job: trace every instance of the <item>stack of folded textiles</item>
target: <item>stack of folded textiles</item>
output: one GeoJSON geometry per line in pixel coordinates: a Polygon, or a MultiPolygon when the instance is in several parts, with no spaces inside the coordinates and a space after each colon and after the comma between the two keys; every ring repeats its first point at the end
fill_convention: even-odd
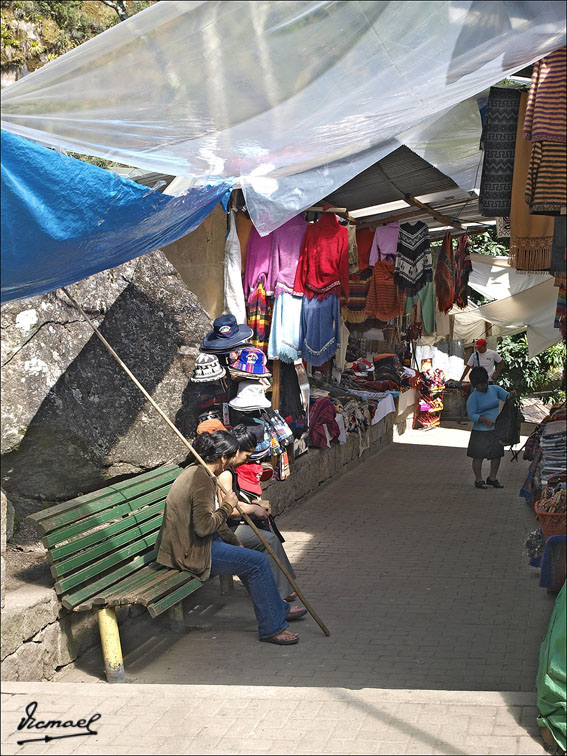
{"type": "Polygon", "coordinates": [[[542,434],[540,443],[542,451],[543,462],[543,466],[541,474],[542,482],[545,485],[548,479],[555,475],[566,472],[566,448],[567,436],[565,422],[558,420],[546,423],[545,427],[542,434]]]}

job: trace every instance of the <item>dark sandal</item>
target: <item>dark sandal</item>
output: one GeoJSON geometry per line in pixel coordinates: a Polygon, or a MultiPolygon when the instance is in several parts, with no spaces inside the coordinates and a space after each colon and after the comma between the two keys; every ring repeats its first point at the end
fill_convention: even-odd
{"type": "Polygon", "coordinates": [[[269,638],[259,640],[263,642],[272,643],[278,645],[290,645],[298,643],[300,637],[288,638],[280,638],[282,632],[276,635],[269,638]]]}
{"type": "Polygon", "coordinates": [[[297,620],[303,617],[307,614],[307,609],[303,608],[298,611],[293,613],[289,612],[288,613],[286,617],[286,621],[288,621],[288,622],[297,620]]]}
{"type": "Polygon", "coordinates": [[[479,489],[487,489],[488,486],[487,485],[483,480],[480,481],[475,481],[475,487],[479,489]]]}

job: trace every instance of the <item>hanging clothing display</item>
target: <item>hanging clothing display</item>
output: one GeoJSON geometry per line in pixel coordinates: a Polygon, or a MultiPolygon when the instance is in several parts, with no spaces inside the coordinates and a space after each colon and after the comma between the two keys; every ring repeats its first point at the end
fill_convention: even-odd
{"type": "Polygon", "coordinates": [[[566,180],[567,164],[567,144],[550,141],[536,141],[532,146],[527,174],[525,192],[525,201],[529,205],[530,213],[540,215],[565,215],[567,207],[567,184],[566,180]]]}
{"type": "Polygon", "coordinates": [[[375,264],[365,308],[366,313],[371,315],[382,321],[388,321],[402,313],[404,306],[404,294],[395,283],[394,263],[387,260],[380,260],[375,264]]]}
{"type": "Polygon", "coordinates": [[[554,219],[550,216],[531,215],[525,201],[525,188],[531,149],[531,143],[523,138],[523,128],[528,95],[522,91],[520,102],[514,162],[514,173],[510,219],[511,226],[510,257],[516,269],[521,270],[549,270],[553,235],[554,219]]]}
{"type": "Polygon", "coordinates": [[[373,274],[372,269],[368,268],[361,273],[354,273],[349,276],[349,298],[341,297],[341,314],[345,321],[353,323],[362,323],[369,317],[365,310],[367,298],[373,274]]]}
{"type": "Polygon", "coordinates": [[[247,250],[244,283],[244,294],[248,301],[256,290],[261,277],[263,277],[265,287],[268,275],[271,256],[272,238],[272,233],[262,238],[253,226],[250,233],[247,250]]]}
{"type": "Polygon", "coordinates": [[[374,230],[369,228],[356,230],[356,236],[358,256],[358,270],[360,274],[369,267],[369,258],[374,236],[374,230]]]}
{"type": "Polygon", "coordinates": [[[408,294],[417,293],[427,282],[432,280],[432,261],[430,247],[428,226],[420,221],[413,223],[404,223],[400,225],[397,256],[395,263],[394,280],[398,287],[408,294]]]}
{"type": "Polygon", "coordinates": [[[470,255],[469,237],[466,234],[459,237],[454,255],[454,300],[453,304],[462,309],[468,306],[468,282],[470,274],[472,270],[472,263],[470,255]]]}
{"type": "Polygon", "coordinates": [[[520,90],[491,87],[490,89],[480,145],[484,151],[482,175],[478,203],[480,214],[486,217],[509,216],[512,190],[516,136],[520,98],[520,90]]]}
{"type": "Polygon", "coordinates": [[[300,351],[304,359],[311,365],[320,366],[330,359],[336,352],[340,342],[340,313],[339,298],[335,296],[330,296],[322,300],[315,297],[311,299],[304,297],[302,301],[300,335],[300,351]]]}
{"type": "Polygon", "coordinates": [[[554,232],[552,246],[551,264],[549,270],[552,275],[563,273],[566,268],[567,224],[567,218],[564,216],[557,216],[554,221],[554,232]]]}
{"type": "Polygon", "coordinates": [[[524,138],[533,142],[540,141],[550,141],[563,143],[567,142],[567,48],[563,47],[534,63],[523,131],[524,138]]]}
{"type": "Polygon", "coordinates": [[[375,231],[371,247],[369,258],[369,265],[374,266],[378,260],[387,257],[394,258],[397,253],[397,247],[399,235],[400,224],[396,221],[382,226],[378,226],[375,231]]]}
{"type": "Polygon", "coordinates": [[[252,329],[253,333],[249,340],[251,344],[266,353],[268,348],[268,343],[271,319],[271,309],[266,296],[265,277],[261,276],[255,289],[251,294],[248,301],[248,325],[252,329]]]}
{"type": "Polygon", "coordinates": [[[245,270],[248,244],[253,224],[250,218],[241,211],[238,211],[236,215],[236,223],[241,252],[242,266],[242,270],[245,270]]]}
{"type": "Polygon", "coordinates": [[[434,280],[438,309],[443,313],[447,314],[452,309],[454,297],[454,260],[452,246],[452,240],[450,232],[447,231],[442,242],[438,260],[435,270],[434,280]]]}
{"type": "Polygon", "coordinates": [[[428,282],[417,294],[406,297],[404,313],[409,315],[415,304],[419,302],[421,307],[421,317],[425,331],[429,334],[435,333],[436,329],[436,308],[435,287],[434,282],[428,282]]]}
{"type": "Polygon", "coordinates": [[[302,216],[298,215],[288,221],[271,234],[271,250],[267,283],[267,293],[276,297],[285,292],[292,294],[298,262],[304,237],[309,224],[304,220],[302,216]]]}
{"type": "Polygon", "coordinates": [[[299,358],[300,328],[302,304],[303,299],[285,292],[275,298],[267,353],[268,359],[278,359],[284,362],[292,362],[299,358]]]}
{"type": "Polygon", "coordinates": [[[340,430],[336,422],[336,411],[335,407],[329,398],[319,398],[314,401],[309,410],[309,445],[323,448],[328,448],[331,441],[339,438],[340,430]]]}
{"type": "Polygon", "coordinates": [[[349,248],[348,249],[349,273],[354,273],[358,272],[358,252],[356,236],[356,225],[348,223],[347,228],[349,248]]]}
{"type": "Polygon", "coordinates": [[[242,283],[241,250],[236,225],[236,210],[231,210],[229,222],[230,228],[226,241],[225,250],[224,275],[224,312],[234,315],[238,323],[246,323],[246,308],[242,283]]]}
{"type": "Polygon", "coordinates": [[[348,282],[349,274],[348,249],[348,233],[345,227],[339,224],[334,213],[323,213],[317,222],[308,225],[303,241],[294,283],[294,293],[303,294],[310,299],[314,297],[321,299],[333,295],[338,299],[342,288],[347,298],[349,294],[348,282]]]}

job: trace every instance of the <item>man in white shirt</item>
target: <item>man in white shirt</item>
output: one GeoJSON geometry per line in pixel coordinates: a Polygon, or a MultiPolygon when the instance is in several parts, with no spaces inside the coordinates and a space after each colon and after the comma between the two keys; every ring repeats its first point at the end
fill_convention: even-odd
{"type": "Polygon", "coordinates": [[[470,370],[475,367],[484,367],[487,371],[490,383],[494,383],[497,379],[505,364],[501,356],[495,350],[487,349],[487,343],[485,339],[478,339],[475,345],[475,350],[467,362],[460,381],[464,381],[470,370]]]}

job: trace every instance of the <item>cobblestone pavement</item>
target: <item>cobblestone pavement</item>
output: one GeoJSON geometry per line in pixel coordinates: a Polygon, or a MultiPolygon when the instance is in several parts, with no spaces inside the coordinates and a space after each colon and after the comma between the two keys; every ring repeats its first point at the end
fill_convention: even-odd
{"type": "MultiPolygon", "coordinates": [[[[534,685],[539,650],[555,599],[538,585],[539,575],[520,553],[526,533],[536,526],[532,513],[518,493],[528,468],[525,462],[512,463],[508,452],[499,474],[504,490],[475,490],[465,450],[469,426],[453,424],[451,428],[407,432],[398,442],[278,519],[303,592],[332,632],[327,639],[309,617],[293,625],[302,634],[298,646],[282,647],[257,643],[252,608],[243,587],[237,582],[234,594],[221,598],[215,581],[188,599],[185,635],[171,633],[164,622],[143,618],[122,637],[128,684],[110,688],[104,681],[100,650],[88,654],[50,683],[3,683],[3,753],[165,754],[244,753],[288,754],[545,754],[536,724],[534,685]],[[101,712],[94,736],[16,745],[25,736],[14,731],[27,703],[38,701],[37,719],[77,719],[101,712]]],[[[25,738],[43,736],[43,731],[26,730],[25,738]]]]}

